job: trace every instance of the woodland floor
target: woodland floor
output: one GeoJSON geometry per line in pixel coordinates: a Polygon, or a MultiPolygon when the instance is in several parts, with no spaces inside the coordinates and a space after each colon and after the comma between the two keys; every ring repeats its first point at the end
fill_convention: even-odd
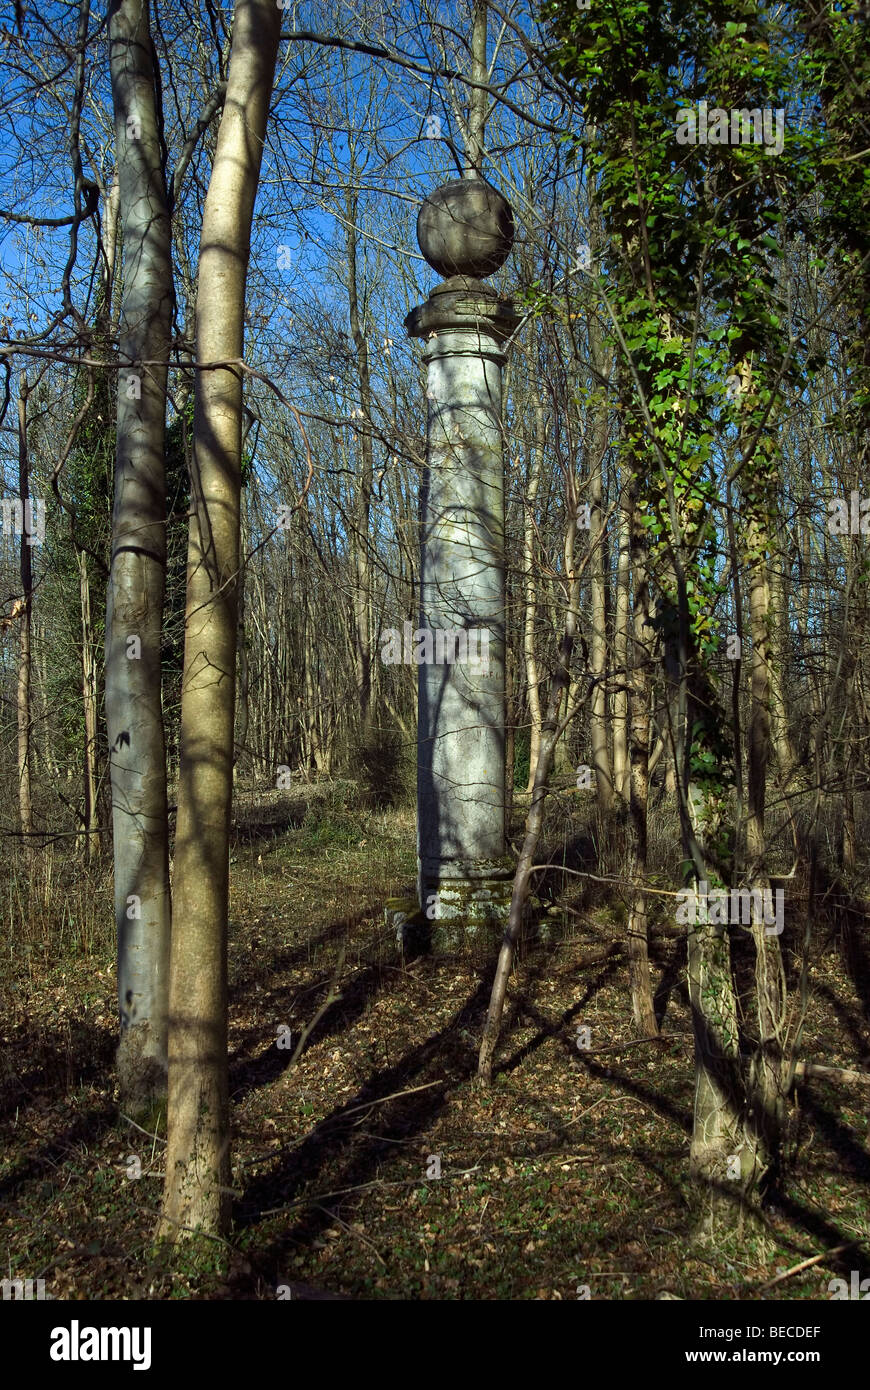
{"type": "MultiPolygon", "coordinates": [[[[700,1242],[687,1167],[693,1083],[682,943],[677,933],[654,932],[652,954],[666,1043],[633,1045],[625,965],[619,955],[625,913],[621,904],[575,895],[558,943],[528,947],[510,985],[496,1081],[489,1094],[476,1090],[474,1074],[492,967],[426,958],[404,966],[382,916],[384,898],[406,892],[414,877],[413,817],[409,811],[363,815],[290,793],[255,799],[240,815],[233,848],[230,947],[230,1079],[233,1121],[234,1226],[231,1247],[214,1244],[214,1259],[171,1274],[150,1246],[161,1192],[163,1125],[150,1137],[119,1117],[113,1094],[114,968],[108,928],[85,949],[71,919],[52,955],[21,936],[8,914],[0,929],[0,1254],[3,1275],[46,1279],[48,1296],[61,1299],[275,1298],[278,1285],[290,1285],[293,1297],[464,1299],[576,1299],[583,1284],[599,1299],[651,1299],[663,1292],[694,1299],[825,1299],[830,1278],[870,1272],[870,1092],[813,1081],[799,1088],[795,1166],[774,1211],[725,1240],[700,1242]],[[282,1024],[297,1034],[324,1001],[343,951],[339,999],[324,1012],[295,1066],[275,1042],[282,1024]],[[766,1290],[779,1271],[847,1242],[855,1245],[766,1290]],[[591,1028],[591,1051],[578,1051],[575,1034],[581,1023],[591,1028]],[[141,1178],[128,1177],[131,1155],[141,1161],[141,1178]],[[441,1178],[425,1176],[438,1155],[441,1178]]],[[[845,961],[835,933],[815,933],[811,999],[800,1055],[837,1066],[866,1066],[870,1055],[870,980],[866,951],[845,961]]]]}

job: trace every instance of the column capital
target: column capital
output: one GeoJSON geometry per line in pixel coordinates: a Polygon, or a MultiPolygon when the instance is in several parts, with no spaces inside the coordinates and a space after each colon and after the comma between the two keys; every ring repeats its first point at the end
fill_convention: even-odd
{"type": "Polygon", "coordinates": [[[485,334],[500,342],[510,337],[520,322],[520,318],[511,301],[499,298],[497,291],[480,280],[470,276],[455,275],[434,288],[425,302],[412,310],[403,322],[408,336],[426,339],[443,331],[468,331],[485,334]]]}

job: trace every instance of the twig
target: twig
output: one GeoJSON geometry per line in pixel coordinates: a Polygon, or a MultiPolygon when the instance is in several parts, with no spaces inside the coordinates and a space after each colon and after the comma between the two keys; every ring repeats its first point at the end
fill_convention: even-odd
{"type": "Polygon", "coordinates": [[[441,1078],[434,1081],[389,1095],[385,1097],[369,1101],[342,1112],[336,1119],[341,1119],[360,1110],[369,1108],[386,1103],[391,1100],[403,1097],[443,1083],[445,1079],[441,1078]]]}
{"type": "Polygon", "coordinates": [[[347,1116],[362,1110],[368,1110],[392,1100],[424,1090],[443,1083],[442,1079],[425,1084],[378,1099],[369,1101],[333,1116],[328,1116],[317,1125],[314,1130],[298,1139],[269,1151],[265,1154],[247,1160],[238,1166],[243,1168],[268,1161],[289,1150],[299,1147],[315,1137],[319,1129],[326,1125],[338,1123],[347,1116]]]}
{"type": "Polygon", "coordinates": [[[145,1129],[121,1111],[120,1117],[142,1133],[156,1141],[166,1145],[167,1140],[145,1129]]]}
{"type": "Polygon", "coordinates": [[[759,1286],[757,1291],[762,1293],[795,1274],[824,1261],[828,1258],[841,1253],[860,1243],[856,1241],[850,1241],[807,1259],[784,1271],[771,1280],[759,1286]]]}
{"type": "MultiPolygon", "coordinates": [[[[631,888],[637,891],[637,885],[630,880],[626,880],[615,876],[602,876],[572,869],[556,862],[545,864],[534,864],[528,873],[552,871],[611,885],[620,885],[631,888]]],[[[685,890],[678,891],[657,889],[645,884],[642,890],[644,894],[649,894],[672,897],[680,897],[685,890]]]]}
{"type": "Polygon", "coordinates": [[[603,1053],[618,1052],[653,1043],[663,1043],[680,1038],[690,1037],[694,1036],[692,1032],[687,1031],[674,1034],[660,1035],[623,1043],[619,1043],[596,1049],[577,1049],[585,1056],[595,1056],[603,1053]]]}
{"type": "Polygon", "coordinates": [[[384,1181],[380,1179],[330,1192],[300,1197],[280,1207],[264,1210],[258,1214],[263,1217],[282,1213],[298,1206],[308,1204],[317,1206],[323,1201],[350,1193],[362,1191],[377,1187],[415,1187],[420,1185],[422,1179],[384,1181]]]}
{"type": "MultiPolygon", "coordinates": [[[[262,1217],[278,1214],[301,1205],[310,1205],[319,1206],[321,1202],[350,1193],[363,1191],[378,1187],[417,1187],[428,1184],[425,1178],[385,1181],[380,1179],[330,1192],[297,1198],[281,1207],[266,1210],[258,1213],[262,1217]]],[[[482,1164],[478,1163],[471,1168],[450,1173],[443,1174],[441,1180],[460,1177],[479,1170],[482,1164]]]]}
{"type": "Polygon", "coordinates": [[[296,1063],[309,1037],[323,1016],[332,1005],[340,1000],[342,996],[340,992],[336,993],[334,987],[340,977],[346,954],[347,947],[343,946],[329,985],[326,997],[311,1019],[302,1029],[295,1049],[288,1063],[287,1070],[291,1069],[296,1063]]]}
{"type": "Polygon", "coordinates": [[[317,1209],[321,1211],[331,1219],[335,1221],[351,1234],[360,1240],[371,1249],[375,1256],[384,1268],[386,1268],[386,1263],[373,1243],[345,1222],[335,1213],[317,1204],[317,1209]]]}

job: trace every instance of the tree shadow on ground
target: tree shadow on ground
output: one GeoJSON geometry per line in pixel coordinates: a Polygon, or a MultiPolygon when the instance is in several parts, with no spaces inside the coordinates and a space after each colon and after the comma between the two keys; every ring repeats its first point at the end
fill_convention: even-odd
{"type": "Polygon", "coordinates": [[[547,1041],[554,1038],[560,1040],[566,1047],[569,1057],[573,1057],[571,1046],[562,1036],[566,1027],[618,973],[621,962],[618,957],[612,959],[590,984],[582,998],[568,1009],[564,1010],[558,1019],[550,1020],[530,1002],[527,986],[513,999],[510,1011],[502,1030],[501,1040],[502,1046],[523,1014],[539,1027],[539,1032],[510,1057],[494,1068],[494,1076],[510,1074],[522,1065],[524,1061],[547,1041]]]}
{"type": "Polygon", "coordinates": [[[841,1121],[825,1104],[810,1093],[809,1085],[802,1085],[801,1104],[802,1115],[810,1119],[824,1136],[830,1149],[839,1157],[841,1169],[865,1185],[870,1184],[870,1155],[866,1147],[857,1142],[854,1131],[841,1121]]]}
{"type": "MultiPolygon", "coordinates": [[[[266,955],[257,955],[243,965],[237,957],[233,960],[230,990],[232,1002],[238,1004],[261,986],[263,981],[291,971],[305,960],[311,961],[312,954],[345,940],[355,928],[372,921],[381,909],[374,906],[351,916],[345,916],[326,927],[314,936],[305,936],[302,926],[294,933],[300,936],[299,946],[277,946],[266,955]]],[[[262,935],[256,931],[245,943],[233,943],[237,952],[243,944],[259,949],[264,944],[262,935]]]]}
{"type": "MultiPolygon", "coordinates": [[[[271,992],[270,998],[261,1002],[262,1011],[268,1011],[273,1004],[275,1022],[270,1030],[258,1024],[243,1034],[230,1058],[230,1096],[236,1102],[253,1090],[272,1084],[285,1072],[293,1057],[300,1029],[287,1011],[300,995],[313,996],[327,991],[333,979],[332,972],[327,971],[312,985],[301,990],[294,987],[279,988],[271,992]],[[283,1049],[277,1046],[278,1026],[283,1023],[292,1030],[290,1045],[283,1049]],[[270,1040],[257,1055],[245,1058],[243,1054],[264,1041],[265,1036],[270,1040]]],[[[303,1056],[311,1048],[328,1037],[345,1033],[363,1016],[370,1002],[382,988],[384,971],[379,965],[369,965],[346,976],[339,983],[341,997],[329,1006],[309,1034],[299,1055],[303,1056]]],[[[311,1003],[310,1014],[316,1013],[316,1003],[311,1003]]]]}
{"type": "Polygon", "coordinates": [[[4,1045],[6,1062],[11,1068],[0,1080],[0,1119],[18,1108],[26,1108],[36,1097],[57,1098],[87,1083],[104,1080],[106,1073],[113,1065],[117,1040],[112,1033],[81,1020],[71,1020],[65,1024],[66,1034],[62,1042],[48,1041],[44,1032],[26,1027],[23,1037],[9,1038],[4,1045]]]}
{"type": "MultiPolygon", "coordinates": [[[[821,1245],[831,1249],[849,1243],[849,1249],[828,1257],[825,1262],[827,1267],[835,1269],[848,1279],[849,1273],[859,1255],[866,1260],[870,1257],[870,1243],[854,1238],[854,1232],[840,1229],[831,1218],[822,1213],[819,1209],[808,1206],[786,1193],[777,1195],[777,1207],[800,1229],[821,1245]]],[[[796,1250],[796,1254],[806,1254],[802,1251],[796,1250]]]]}
{"type": "Polygon", "coordinates": [[[68,1161],[71,1149],[78,1144],[91,1146],[117,1123],[117,1108],[112,1104],[106,1103],[93,1107],[76,1117],[74,1121],[15,1168],[0,1183],[0,1199],[7,1201],[16,1197],[27,1184],[45,1180],[47,1174],[55,1174],[68,1161]]]}
{"type": "MultiPolygon", "coordinates": [[[[449,1021],[390,1067],[372,1075],[347,1102],[324,1118],[310,1134],[293,1147],[277,1168],[249,1183],[235,1210],[239,1228],[255,1226],[277,1210],[284,1210],[298,1201],[303,1210],[297,1223],[259,1251],[256,1261],[272,1271],[295,1245],[310,1243],[333,1220],[332,1213],[315,1207],[316,1197],[301,1194],[315,1182],[326,1161],[334,1162],[337,1151],[354,1146],[343,1169],[333,1182],[335,1191],[353,1188],[372,1180],[382,1159],[391,1154],[395,1140],[406,1140],[426,1132],[446,1105],[451,1089],[468,1081],[476,1068],[476,1058],[458,1036],[463,1028],[480,1028],[488,1001],[492,982],[484,977],[449,1021]],[[369,1106],[376,1106],[381,1134],[360,1141],[354,1132],[364,1120],[369,1106]],[[429,1080],[435,1083],[415,1094],[395,1096],[429,1080]]],[[[419,1182],[425,1182],[422,1165],[419,1182]]]]}

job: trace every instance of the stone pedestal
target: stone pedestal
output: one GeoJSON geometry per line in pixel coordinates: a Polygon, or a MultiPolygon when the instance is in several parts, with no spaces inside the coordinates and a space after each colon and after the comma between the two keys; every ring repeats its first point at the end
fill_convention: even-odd
{"type": "Polygon", "coordinates": [[[505,855],[505,603],[504,488],[501,423],[503,344],[518,322],[512,306],[474,276],[453,275],[405,319],[408,335],[422,339],[427,372],[427,459],[421,490],[420,630],[433,633],[431,645],[419,644],[418,674],[418,890],[435,949],[456,949],[472,939],[501,935],[507,920],[514,865],[505,855]]]}

